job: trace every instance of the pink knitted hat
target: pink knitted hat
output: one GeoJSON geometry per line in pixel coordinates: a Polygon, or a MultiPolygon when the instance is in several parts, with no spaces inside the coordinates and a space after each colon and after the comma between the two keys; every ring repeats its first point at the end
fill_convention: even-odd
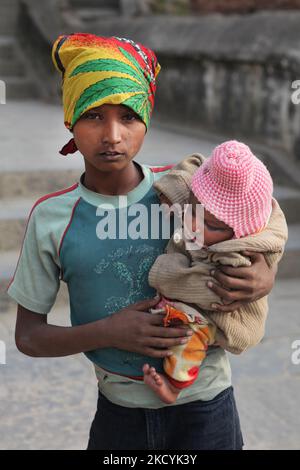
{"type": "Polygon", "coordinates": [[[273,183],[269,172],[263,163],[253,155],[249,147],[242,143],[233,140],[224,143],[216,147],[211,155],[194,174],[191,185],[191,190],[199,201],[209,212],[232,228],[237,238],[256,233],[263,229],[267,223],[272,209],[272,201],[273,183]]]}

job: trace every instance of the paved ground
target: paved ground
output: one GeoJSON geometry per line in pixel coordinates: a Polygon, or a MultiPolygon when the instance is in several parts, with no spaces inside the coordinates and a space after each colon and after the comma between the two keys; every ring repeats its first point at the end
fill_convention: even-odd
{"type": "Polygon", "coordinates": [[[300,340],[299,279],[277,282],[270,298],[270,309],[265,338],[260,345],[239,356],[231,356],[233,379],[246,447],[250,449],[300,449],[300,423],[299,402],[300,380],[300,364],[296,365],[292,363],[291,356],[296,349],[292,349],[292,343],[296,340],[300,340]]]}
{"type": "MultiPolygon", "coordinates": [[[[34,359],[23,356],[16,349],[13,336],[15,311],[8,311],[0,315],[0,340],[6,343],[6,365],[0,365],[0,449],[85,449],[90,423],[94,413],[97,393],[93,370],[83,355],[54,359],[34,359]]],[[[300,365],[292,365],[292,342],[300,339],[300,317],[299,308],[300,298],[299,279],[278,281],[270,298],[270,311],[265,339],[259,346],[239,357],[231,356],[233,380],[247,449],[300,449],[300,415],[299,411],[300,365]]],[[[4,171],[23,170],[34,168],[46,169],[66,167],[77,168],[82,165],[77,155],[70,159],[58,158],[56,151],[65,141],[68,136],[62,125],[62,115],[59,108],[35,103],[21,105],[14,103],[1,108],[1,164],[4,171]]],[[[156,164],[163,164],[179,160],[184,155],[194,151],[200,151],[206,155],[216,142],[184,136],[153,127],[147,136],[145,146],[140,161],[156,164]]],[[[68,324],[67,309],[58,304],[51,315],[52,324],[68,324]]]]}
{"type": "MultiPolygon", "coordinates": [[[[33,101],[24,103],[14,102],[0,106],[1,132],[1,171],[26,171],[30,169],[40,170],[57,169],[73,169],[82,168],[82,158],[79,153],[66,157],[59,155],[58,151],[72,136],[70,132],[66,130],[63,124],[63,112],[61,107],[33,101]]],[[[137,161],[158,165],[172,163],[178,161],[188,154],[196,151],[207,155],[215,145],[213,141],[192,137],[182,138],[181,135],[152,126],[147,133],[143,148],[137,157],[137,161]]]]}
{"type": "MultiPolygon", "coordinates": [[[[14,345],[13,334],[15,318],[15,311],[10,311],[0,316],[0,338],[7,344],[6,365],[0,365],[0,449],[84,449],[86,444],[90,422],[93,416],[97,393],[93,370],[83,355],[62,358],[46,359],[33,359],[20,354],[14,345]]],[[[239,409],[246,448],[251,449],[300,449],[300,415],[299,411],[300,365],[293,365],[291,361],[292,350],[291,345],[294,340],[300,340],[299,287],[299,280],[277,282],[270,300],[270,311],[265,340],[260,345],[241,356],[230,356],[233,370],[233,382],[239,409]]],[[[57,308],[51,315],[51,323],[68,325],[67,309],[57,308]]]]}

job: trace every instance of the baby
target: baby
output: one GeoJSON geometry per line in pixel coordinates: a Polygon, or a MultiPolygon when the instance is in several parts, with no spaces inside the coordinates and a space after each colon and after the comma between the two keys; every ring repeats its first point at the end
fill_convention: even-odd
{"type": "Polygon", "coordinates": [[[206,356],[206,351],[209,345],[219,346],[233,353],[238,354],[259,342],[263,338],[268,306],[266,297],[258,300],[229,313],[216,312],[212,305],[223,302],[207,286],[208,282],[213,280],[210,272],[219,265],[240,266],[251,266],[250,260],[242,254],[245,250],[263,253],[269,266],[279,262],[287,239],[287,227],[285,218],[276,200],[272,198],[273,186],[271,177],[267,169],[259,159],[255,157],[247,145],[236,141],[228,141],[216,147],[210,158],[205,159],[199,154],[192,155],[180,163],[154,185],[160,196],[162,202],[166,202],[170,205],[179,204],[183,209],[187,203],[192,206],[192,225],[181,231],[182,236],[179,240],[176,231],[166,248],[166,253],[157,258],[149,273],[149,283],[163,296],[161,301],[151,313],[165,312],[164,326],[176,323],[183,323],[194,331],[187,344],[177,346],[172,349],[173,355],[164,359],[164,367],[165,375],[157,373],[155,368],[146,363],[143,368],[144,382],[166,403],[170,404],[175,401],[180,391],[192,384],[197,378],[201,364],[206,356]],[[197,204],[201,204],[204,209],[204,222],[201,226],[196,215],[197,204]],[[203,244],[198,246],[198,238],[191,236],[191,228],[194,233],[203,229],[203,244]]]}

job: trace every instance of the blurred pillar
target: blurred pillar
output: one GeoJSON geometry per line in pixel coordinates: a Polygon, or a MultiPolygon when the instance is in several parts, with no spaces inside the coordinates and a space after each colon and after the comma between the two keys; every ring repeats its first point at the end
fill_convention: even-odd
{"type": "Polygon", "coordinates": [[[128,17],[138,15],[147,15],[151,13],[151,5],[152,1],[150,0],[120,0],[120,6],[121,14],[128,17]]]}

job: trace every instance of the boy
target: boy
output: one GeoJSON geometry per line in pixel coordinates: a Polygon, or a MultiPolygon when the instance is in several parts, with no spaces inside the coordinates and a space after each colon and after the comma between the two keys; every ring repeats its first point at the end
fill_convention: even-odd
{"type": "MultiPolygon", "coordinates": [[[[63,100],[66,126],[72,131],[74,137],[61,151],[65,155],[78,149],[84,157],[85,172],[74,186],[40,199],[31,212],[17,269],[8,292],[19,304],[16,331],[17,346],[24,353],[33,356],[55,357],[84,352],[95,366],[99,385],[98,409],[90,433],[89,449],[187,449],[242,448],[242,438],[231,385],[229,362],[222,348],[211,348],[202,370],[201,383],[196,383],[178,399],[176,405],[165,409],[152,391],[147,389],[142,379],[142,366],[146,360],[162,371],[162,359],[170,354],[169,348],[188,341],[188,330],[180,328],[163,328],[163,315],[150,315],[147,311],[157,303],[158,299],[144,300],[151,298],[155,292],[148,284],[148,272],[156,257],[164,252],[167,240],[151,238],[151,217],[148,218],[148,239],[127,239],[117,231],[115,239],[99,239],[99,216],[96,209],[110,206],[110,214],[121,216],[138,202],[149,209],[160,200],[151,186],[168,168],[149,168],[132,161],[142,145],[153,107],[157,76],[160,67],[153,52],[141,45],[125,39],[97,37],[86,33],[59,37],[53,47],[53,61],[63,77],[63,100]],[[61,279],[68,284],[72,327],[66,328],[47,324],[47,316],[54,303],[61,279]],[[223,419],[225,411],[227,416],[226,426],[228,431],[219,435],[218,422],[223,419]],[[182,422],[182,428],[173,436],[174,422],[182,422]],[[126,195],[126,205],[119,206],[119,195],[126,195]],[[207,416],[207,406],[214,410],[207,416]]],[[[246,302],[267,294],[274,282],[274,272],[268,268],[262,257],[253,254],[253,265],[246,271],[240,268],[238,281],[234,278],[238,271],[227,268],[217,273],[221,286],[213,285],[213,290],[226,301],[246,302]],[[228,281],[240,291],[234,295],[225,288],[228,281]],[[225,274],[227,269],[233,277],[225,274]]],[[[225,305],[219,311],[229,311],[225,305]]]]}

